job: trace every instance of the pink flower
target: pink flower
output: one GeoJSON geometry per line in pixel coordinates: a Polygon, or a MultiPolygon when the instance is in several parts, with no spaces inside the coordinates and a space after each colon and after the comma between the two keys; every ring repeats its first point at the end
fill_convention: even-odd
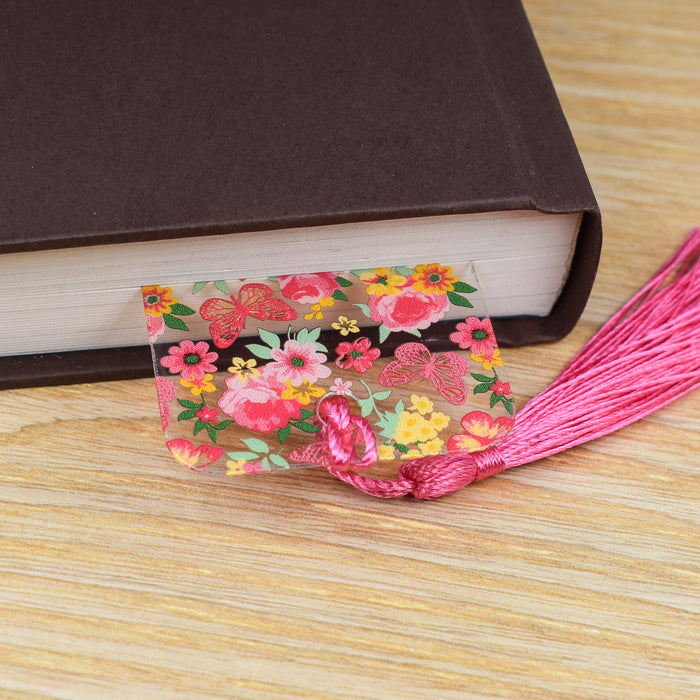
{"type": "Polygon", "coordinates": [[[346,341],[339,343],[335,350],[338,355],[334,363],[342,369],[347,369],[351,368],[358,372],[363,373],[370,369],[374,360],[380,356],[380,349],[371,347],[371,341],[365,337],[359,337],[351,343],[346,341]]]}
{"type": "Polygon", "coordinates": [[[368,304],[372,320],[383,323],[389,330],[411,332],[417,329],[425,329],[442,318],[449,307],[449,301],[446,295],[424,293],[411,288],[405,288],[398,295],[368,296],[368,304]]]}
{"type": "Polygon", "coordinates": [[[216,352],[208,352],[209,346],[206,342],[202,341],[195,343],[188,339],[180,342],[178,346],[171,346],[168,350],[168,355],[160,360],[161,365],[168,368],[172,374],[180,373],[182,378],[188,381],[204,379],[205,372],[217,372],[216,366],[211,364],[219,358],[216,352]]]}
{"type": "Polygon", "coordinates": [[[313,304],[319,302],[323,298],[330,297],[340,286],[333,273],[317,273],[313,274],[285,275],[277,277],[283,296],[302,304],[313,304]]]}
{"type": "Polygon", "coordinates": [[[312,342],[301,344],[296,340],[290,339],[285,341],[284,348],[273,348],[270,353],[274,362],[267,365],[268,371],[273,372],[281,382],[289,381],[294,386],[300,385],[305,380],[310,384],[321,378],[329,377],[331,369],[324,364],[327,358],[325,354],[317,352],[316,344],[312,342]]]}
{"type": "Polygon", "coordinates": [[[215,422],[218,415],[218,409],[205,406],[194,414],[204,423],[211,422],[215,422]]]}
{"type": "Polygon", "coordinates": [[[169,402],[175,399],[177,391],[174,385],[169,381],[162,377],[156,377],[156,388],[161,419],[162,430],[166,431],[169,426],[172,413],[169,402]]]}
{"type": "Polygon", "coordinates": [[[161,335],[162,335],[165,329],[165,322],[162,316],[157,316],[147,315],[146,320],[147,330],[149,341],[153,342],[161,335]]]}
{"type": "Polygon", "coordinates": [[[514,419],[510,417],[499,417],[495,419],[487,413],[480,411],[474,411],[467,414],[462,418],[461,423],[464,432],[450,437],[447,444],[448,452],[452,453],[464,451],[468,452],[481,451],[502,440],[511,429],[514,423],[514,419]]]}
{"type": "Polygon", "coordinates": [[[283,399],[281,394],[287,388],[272,372],[261,372],[259,377],[249,376],[246,382],[241,382],[235,377],[226,378],[227,389],[218,401],[218,407],[240,425],[264,433],[268,433],[286,426],[291,418],[301,418],[301,405],[296,399],[283,399]]]}
{"type": "Polygon", "coordinates": [[[497,345],[497,343],[490,319],[486,318],[482,319],[475,317],[470,317],[456,325],[457,331],[449,335],[451,341],[459,345],[460,349],[470,349],[472,354],[479,355],[488,355],[497,345]]]}
{"type": "Polygon", "coordinates": [[[509,383],[505,382],[505,383],[500,380],[496,380],[493,384],[490,385],[489,389],[499,396],[506,395],[510,395],[511,391],[509,383]]]}
{"type": "Polygon", "coordinates": [[[339,396],[342,395],[351,395],[352,381],[344,382],[340,378],[336,378],[333,384],[329,388],[329,392],[339,396]]]}

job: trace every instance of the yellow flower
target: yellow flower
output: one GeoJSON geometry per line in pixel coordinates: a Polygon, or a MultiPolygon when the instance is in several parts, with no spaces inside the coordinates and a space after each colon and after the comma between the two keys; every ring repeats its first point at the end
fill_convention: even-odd
{"type": "Polygon", "coordinates": [[[406,452],[401,454],[400,459],[404,460],[416,458],[420,458],[424,456],[418,449],[411,449],[406,452]]]}
{"type": "Polygon", "coordinates": [[[157,285],[143,286],[142,289],[143,301],[146,314],[155,317],[160,317],[164,314],[171,312],[172,306],[176,304],[178,300],[174,297],[172,289],[168,287],[162,287],[157,285]]]}
{"type": "Polygon", "coordinates": [[[406,285],[408,281],[406,277],[396,273],[389,268],[378,268],[368,272],[363,272],[359,274],[359,278],[366,286],[367,295],[378,296],[390,295],[395,296],[401,293],[402,287],[406,285]]]}
{"type": "Polygon", "coordinates": [[[492,348],[480,355],[470,353],[472,360],[481,364],[484,370],[491,371],[494,366],[503,367],[503,361],[500,355],[500,350],[497,348],[492,348]]]}
{"type": "Polygon", "coordinates": [[[437,433],[433,426],[423,417],[415,413],[404,411],[399,415],[399,420],[393,438],[397,443],[405,445],[422,441],[430,440],[436,437],[437,433]]]}
{"type": "Polygon", "coordinates": [[[191,380],[187,380],[181,377],[179,381],[182,386],[190,390],[191,394],[197,397],[201,396],[202,392],[211,393],[217,390],[212,382],[213,375],[208,373],[202,378],[193,377],[191,380]]]}
{"type": "Polygon", "coordinates": [[[242,459],[237,460],[228,460],[226,463],[226,474],[230,476],[244,474],[245,472],[243,465],[246,464],[246,460],[242,459]]]}
{"type": "Polygon", "coordinates": [[[410,397],[413,409],[417,411],[422,415],[429,413],[433,410],[433,402],[426,396],[420,396],[413,393],[410,397]]]}
{"type": "Polygon", "coordinates": [[[440,438],[435,438],[432,440],[421,443],[418,447],[422,455],[436,455],[441,453],[444,443],[440,438]]]}
{"type": "Polygon", "coordinates": [[[335,300],[332,296],[322,298],[316,303],[312,304],[310,308],[311,312],[304,315],[304,320],[322,320],[324,316],[322,309],[324,307],[330,307],[335,304],[335,300]]]}
{"type": "Polygon", "coordinates": [[[346,336],[350,333],[358,333],[360,330],[355,319],[349,319],[344,316],[339,316],[338,321],[331,324],[333,329],[339,331],[341,335],[346,336]]]}
{"type": "Polygon", "coordinates": [[[287,400],[296,400],[302,405],[308,405],[312,399],[321,397],[327,392],[323,387],[315,386],[309,383],[305,378],[300,386],[293,386],[290,379],[284,383],[287,388],[282,391],[281,398],[287,400]]]}
{"type": "Polygon", "coordinates": [[[439,432],[444,429],[449,425],[450,421],[450,416],[444,413],[440,412],[433,412],[430,418],[430,422],[433,427],[439,432]]]}
{"type": "Polygon", "coordinates": [[[452,274],[452,270],[449,266],[445,266],[435,263],[433,264],[416,266],[413,278],[413,288],[420,292],[424,292],[428,294],[438,294],[443,295],[454,288],[455,283],[460,280],[452,274]]]}
{"type": "Polygon", "coordinates": [[[234,357],[232,360],[232,365],[228,368],[228,372],[236,376],[239,381],[244,382],[250,377],[256,378],[260,375],[260,371],[256,366],[257,363],[255,359],[244,360],[242,357],[234,357]]]}
{"type": "Polygon", "coordinates": [[[378,459],[388,461],[395,459],[395,451],[393,446],[388,444],[382,444],[384,445],[379,445],[377,449],[378,453],[378,459]]]}

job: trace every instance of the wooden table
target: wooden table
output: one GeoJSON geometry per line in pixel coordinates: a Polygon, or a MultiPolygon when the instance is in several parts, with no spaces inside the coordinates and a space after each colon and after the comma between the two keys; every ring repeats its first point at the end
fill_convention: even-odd
{"type": "MultiPolygon", "coordinates": [[[[319,470],[214,481],[178,467],[164,449],[150,381],[131,381],[0,393],[0,502],[0,697],[5,698],[343,698],[692,698],[700,696],[700,626],[698,621],[700,393],[696,393],[617,434],[485,481],[437,502],[373,500],[319,470]]],[[[549,382],[596,328],[647,279],[700,219],[700,4],[695,0],[526,0],[526,6],[603,210],[606,236],[600,272],[590,304],[576,332],[556,345],[503,351],[520,406],[549,382]]]]}

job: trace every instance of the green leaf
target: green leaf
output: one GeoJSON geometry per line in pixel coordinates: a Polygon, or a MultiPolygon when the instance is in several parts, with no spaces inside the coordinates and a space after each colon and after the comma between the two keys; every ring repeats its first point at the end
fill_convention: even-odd
{"type": "Polygon", "coordinates": [[[254,355],[259,358],[268,360],[272,358],[271,354],[271,350],[268,346],[257,344],[247,344],[245,347],[254,355]]]}
{"type": "Polygon", "coordinates": [[[257,453],[266,454],[269,452],[269,447],[267,443],[262,440],[255,438],[248,438],[246,439],[242,439],[242,442],[251,450],[257,453]]]}
{"type": "Polygon", "coordinates": [[[490,379],[489,383],[485,383],[479,384],[478,385],[474,387],[473,392],[475,394],[487,393],[490,389],[491,384],[491,380],[490,379]]]}
{"type": "Polygon", "coordinates": [[[193,431],[193,435],[197,435],[205,426],[206,424],[200,419],[198,419],[194,426],[193,431]]]}
{"type": "Polygon", "coordinates": [[[206,429],[209,436],[211,440],[215,445],[217,441],[217,433],[215,427],[208,423],[206,425],[206,429]]]}
{"type": "Polygon", "coordinates": [[[360,309],[360,310],[366,317],[371,318],[371,314],[369,306],[367,304],[357,303],[353,305],[355,306],[360,309]]]}
{"type": "Polygon", "coordinates": [[[196,415],[198,409],[189,409],[180,413],[177,420],[179,421],[192,420],[196,415]]]}
{"type": "Polygon", "coordinates": [[[227,284],[225,280],[219,280],[214,282],[215,287],[220,291],[227,295],[231,295],[227,284]]]}
{"type": "Polygon", "coordinates": [[[219,431],[223,430],[235,421],[228,419],[217,424],[212,426],[215,430],[219,431]]]}
{"type": "Polygon", "coordinates": [[[321,327],[319,326],[311,329],[307,329],[307,339],[313,342],[317,342],[320,336],[321,331],[321,327]]]}
{"type": "Polygon", "coordinates": [[[274,453],[269,455],[269,459],[271,463],[280,468],[289,469],[290,466],[287,460],[280,455],[274,453]]]}
{"type": "Polygon", "coordinates": [[[258,328],[258,334],[261,340],[265,343],[271,348],[280,348],[281,342],[279,336],[276,334],[263,328],[258,328]]]}
{"type": "Polygon", "coordinates": [[[184,331],[189,331],[189,328],[185,322],[169,313],[163,314],[163,319],[166,326],[172,329],[184,331]]]}
{"type": "Polygon", "coordinates": [[[363,399],[359,399],[358,402],[361,409],[361,416],[366,417],[371,414],[373,409],[374,405],[372,398],[367,398],[363,399]]]}
{"type": "Polygon", "coordinates": [[[498,403],[503,400],[503,397],[493,392],[490,398],[490,404],[491,408],[495,407],[497,403],[498,403]]]}
{"type": "Polygon", "coordinates": [[[190,308],[190,307],[180,303],[172,304],[170,313],[180,316],[184,316],[191,315],[195,313],[194,309],[190,308]]]}
{"type": "Polygon", "coordinates": [[[496,379],[495,377],[491,377],[481,374],[474,374],[474,373],[470,375],[476,380],[480,382],[488,382],[492,384],[496,379]]]}
{"type": "Polygon", "coordinates": [[[450,301],[453,305],[462,307],[473,308],[472,304],[469,300],[453,291],[448,291],[447,296],[450,301]]]}
{"type": "Polygon", "coordinates": [[[462,281],[457,281],[453,286],[453,291],[457,292],[468,293],[473,293],[477,291],[476,288],[462,281]]]}
{"type": "Polygon", "coordinates": [[[261,461],[261,468],[264,470],[269,471],[271,470],[271,466],[268,457],[264,457],[261,461]]]}
{"type": "Polygon", "coordinates": [[[283,428],[278,430],[277,433],[280,444],[283,444],[289,436],[291,431],[291,425],[288,425],[283,428]]]}
{"type": "Polygon", "coordinates": [[[404,453],[408,452],[408,447],[402,444],[396,442],[395,447],[399,452],[404,453]]]}
{"type": "Polygon", "coordinates": [[[353,285],[353,282],[341,276],[336,276],[335,280],[336,280],[341,287],[349,287],[353,285]]]}
{"type": "Polygon", "coordinates": [[[507,411],[510,415],[513,415],[514,411],[514,407],[513,402],[512,400],[503,400],[503,403],[507,411]]]}
{"type": "Polygon", "coordinates": [[[348,297],[340,290],[335,290],[331,296],[335,299],[341,301],[348,301],[348,297]]]}
{"type": "Polygon", "coordinates": [[[315,433],[320,431],[321,427],[316,425],[301,421],[294,423],[294,425],[298,428],[303,431],[309,433],[315,433]]]}
{"type": "Polygon", "coordinates": [[[207,281],[199,281],[201,282],[196,282],[193,286],[192,290],[192,294],[196,294],[200,292],[208,283],[207,281]]]}
{"type": "Polygon", "coordinates": [[[234,460],[238,460],[242,459],[247,461],[256,460],[258,459],[259,455],[255,453],[246,451],[234,451],[232,452],[228,452],[227,455],[230,459],[234,460]]]}
{"type": "Polygon", "coordinates": [[[198,409],[203,407],[203,402],[197,403],[193,401],[184,399],[178,399],[178,403],[182,406],[186,408],[194,408],[198,409]]]}
{"type": "Polygon", "coordinates": [[[379,327],[379,342],[382,343],[388,338],[391,332],[388,327],[387,327],[382,323],[379,327]]]}
{"type": "Polygon", "coordinates": [[[377,392],[373,394],[373,398],[378,401],[380,401],[388,399],[391,395],[392,391],[390,390],[385,390],[387,391],[383,391],[377,392]]]}
{"type": "Polygon", "coordinates": [[[373,268],[366,268],[362,269],[355,269],[350,271],[351,273],[352,274],[359,278],[361,274],[366,273],[373,272],[373,268]]]}
{"type": "Polygon", "coordinates": [[[414,273],[414,269],[409,267],[403,266],[399,266],[395,268],[396,272],[400,274],[408,277],[414,273]]]}
{"type": "Polygon", "coordinates": [[[301,418],[304,420],[313,417],[315,414],[315,412],[311,410],[303,408],[301,408],[301,418]]]}
{"type": "Polygon", "coordinates": [[[397,403],[395,407],[395,412],[397,415],[405,411],[405,405],[403,401],[403,400],[400,399],[397,403]]]}

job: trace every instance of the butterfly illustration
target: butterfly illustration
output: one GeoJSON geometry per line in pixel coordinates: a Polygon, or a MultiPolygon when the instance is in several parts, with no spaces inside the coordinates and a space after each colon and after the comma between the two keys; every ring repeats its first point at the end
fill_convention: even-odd
{"type": "Polygon", "coordinates": [[[465,402],[467,395],[467,385],[462,377],[469,372],[469,363],[456,352],[432,353],[422,343],[410,342],[398,347],[395,352],[395,360],[391,361],[382,371],[378,380],[381,385],[393,387],[420,381],[424,379],[430,380],[440,395],[453,405],[460,405],[465,402]]]}
{"type": "Polygon", "coordinates": [[[249,283],[242,286],[236,299],[232,294],[229,300],[217,298],[212,298],[205,301],[200,308],[200,314],[203,319],[213,322],[209,326],[210,333],[214,343],[218,348],[227,348],[235,341],[243,328],[248,317],[264,320],[277,321],[291,320],[297,318],[297,312],[281,299],[273,298],[271,288],[266,285],[258,283],[249,283]]]}

